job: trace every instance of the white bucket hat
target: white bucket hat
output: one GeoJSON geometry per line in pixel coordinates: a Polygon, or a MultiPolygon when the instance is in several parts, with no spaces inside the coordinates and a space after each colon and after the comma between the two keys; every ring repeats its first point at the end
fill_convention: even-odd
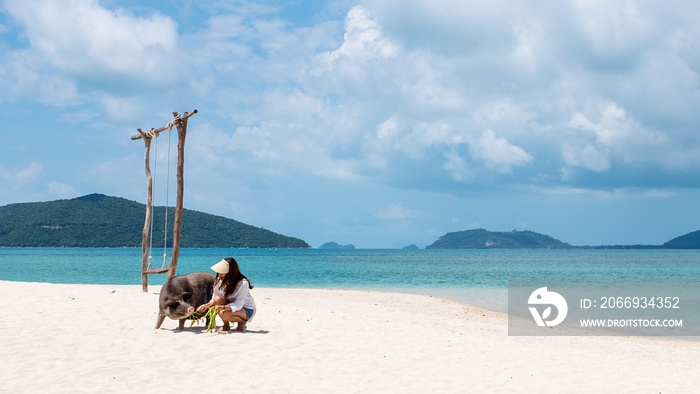
{"type": "Polygon", "coordinates": [[[217,273],[221,274],[225,274],[229,272],[229,263],[224,259],[221,260],[221,261],[211,267],[212,270],[217,273]]]}

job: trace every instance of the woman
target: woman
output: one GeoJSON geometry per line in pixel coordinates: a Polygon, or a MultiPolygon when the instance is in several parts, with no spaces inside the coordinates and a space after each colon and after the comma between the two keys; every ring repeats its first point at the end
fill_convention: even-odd
{"type": "Polygon", "coordinates": [[[227,257],[210,268],[218,274],[214,284],[212,299],[209,302],[198,307],[197,311],[201,314],[205,313],[211,306],[216,306],[218,310],[218,316],[223,320],[224,324],[222,328],[217,331],[226,331],[230,330],[230,322],[238,323],[236,329],[241,332],[245,330],[247,322],[251,320],[255,314],[256,310],[255,303],[249,291],[253,286],[248,279],[241,272],[238,264],[233,257],[227,257]]]}

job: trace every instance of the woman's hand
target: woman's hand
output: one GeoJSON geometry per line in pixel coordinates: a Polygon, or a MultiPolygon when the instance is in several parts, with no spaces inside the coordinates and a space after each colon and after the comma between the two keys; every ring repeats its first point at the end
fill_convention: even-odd
{"type": "Polygon", "coordinates": [[[197,309],[197,312],[202,313],[206,312],[210,307],[211,306],[208,302],[207,304],[200,305],[197,309]]]}

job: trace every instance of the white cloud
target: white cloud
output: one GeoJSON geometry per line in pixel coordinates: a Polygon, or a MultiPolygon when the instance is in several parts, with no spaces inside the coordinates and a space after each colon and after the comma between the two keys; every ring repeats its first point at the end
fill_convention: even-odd
{"type": "Polygon", "coordinates": [[[410,67],[396,65],[405,69],[396,75],[391,76],[396,79],[396,84],[402,96],[412,108],[427,114],[433,111],[448,112],[464,110],[469,104],[459,86],[452,86],[454,75],[450,72],[444,72],[450,70],[451,66],[440,60],[422,53],[405,53],[401,58],[401,63],[409,63],[410,67]]]}
{"type": "Polygon", "coordinates": [[[569,166],[579,167],[598,172],[604,172],[610,170],[611,164],[608,155],[593,146],[589,145],[574,148],[567,145],[564,145],[562,153],[565,163],[569,166]]]}
{"type": "Polygon", "coordinates": [[[367,158],[371,165],[371,166],[382,169],[386,168],[388,160],[384,152],[384,150],[393,146],[399,133],[399,128],[398,124],[399,120],[396,116],[392,116],[378,126],[374,135],[370,134],[365,137],[366,141],[365,148],[368,151],[367,158]]]}
{"type": "Polygon", "coordinates": [[[13,171],[9,171],[4,169],[0,166],[0,178],[8,182],[15,183],[15,182],[20,183],[30,182],[37,179],[43,172],[43,167],[39,162],[33,161],[25,168],[13,171]]]}
{"type": "MultiPolygon", "coordinates": [[[[196,17],[198,25],[183,17],[181,38],[175,21],[161,14],[117,9],[110,3],[84,0],[22,2],[13,0],[3,3],[24,34],[31,47],[11,50],[0,55],[0,100],[39,97],[53,105],[81,105],[80,113],[99,113],[81,124],[131,114],[145,120],[155,102],[161,111],[182,109],[170,105],[193,101],[203,114],[192,120],[187,146],[203,180],[206,166],[213,168],[212,182],[246,176],[279,180],[312,179],[372,182],[462,194],[465,184],[482,180],[545,184],[563,181],[584,189],[590,178],[622,177],[626,169],[644,167],[694,171],[700,146],[697,131],[700,71],[698,30],[675,9],[665,8],[662,14],[651,2],[549,2],[546,7],[503,1],[458,1],[390,0],[361,2],[334,20],[324,13],[300,27],[270,9],[250,11],[252,5],[209,9],[196,17]],[[137,85],[143,81],[149,95],[137,95],[123,83],[137,85]],[[190,86],[153,90],[184,77],[190,86]],[[528,178],[489,176],[515,173],[528,178]],[[597,172],[583,181],[585,171],[597,172]]],[[[693,5],[684,5],[683,15],[694,15],[693,5]]],[[[110,174],[113,165],[94,168],[110,174]]],[[[135,126],[160,126],[150,121],[135,126]]]]}
{"type": "Polygon", "coordinates": [[[412,159],[417,160],[422,159],[426,154],[428,149],[434,147],[452,144],[453,132],[450,123],[443,121],[437,122],[422,122],[416,125],[404,136],[400,139],[398,148],[412,159]]]}
{"type": "Polygon", "coordinates": [[[60,198],[71,198],[79,196],[79,194],[72,185],[60,183],[55,181],[53,181],[48,184],[48,193],[53,196],[60,198]]]}
{"type": "Polygon", "coordinates": [[[285,124],[278,122],[264,122],[256,126],[239,127],[229,141],[221,135],[218,140],[222,143],[218,145],[207,143],[210,151],[217,151],[216,157],[230,155],[237,158],[236,164],[231,164],[232,167],[240,167],[242,162],[249,166],[253,166],[270,178],[279,178],[292,179],[304,174],[310,174],[320,178],[350,180],[360,179],[357,169],[357,159],[340,157],[337,152],[342,150],[345,145],[344,140],[350,137],[340,128],[333,129],[334,125],[331,121],[316,117],[311,113],[303,111],[294,112],[294,98],[286,96],[289,100],[289,107],[277,109],[281,111],[288,111],[304,115],[299,119],[287,119],[290,123],[285,124]]]}
{"type": "Polygon", "coordinates": [[[640,2],[632,1],[623,1],[613,4],[603,0],[573,0],[571,3],[577,16],[576,20],[586,40],[595,56],[604,61],[620,61],[631,62],[630,56],[640,53],[650,42],[657,38],[654,31],[656,27],[651,15],[644,14],[640,8],[640,2]]]}
{"type": "Polygon", "coordinates": [[[470,153],[473,158],[481,160],[490,168],[494,168],[503,173],[510,173],[513,167],[528,165],[534,158],[521,148],[512,144],[504,138],[500,138],[491,130],[487,129],[476,139],[470,142],[469,149],[470,153]]]}
{"type": "Polygon", "coordinates": [[[656,198],[670,198],[675,196],[676,194],[675,192],[670,190],[654,189],[650,189],[644,191],[643,195],[647,197],[656,198]]]}
{"type": "Polygon", "coordinates": [[[605,103],[594,106],[591,112],[594,120],[580,112],[575,113],[572,117],[567,126],[576,133],[575,137],[584,137],[577,142],[570,140],[562,144],[563,158],[568,166],[578,166],[595,171],[607,171],[611,168],[613,159],[628,163],[641,162],[654,162],[664,165],[664,152],[672,149],[669,143],[667,134],[649,130],[633,118],[629,117],[625,110],[615,103],[605,103]]]}
{"type": "Polygon", "coordinates": [[[379,26],[372,16],[370,11],[362,6],[356,6],[348,11],[345,22],[345,29],[344,42],[339,48],[326,54],[329,65],[341,58],[346,58],[352,61],[363,62],[375,58],[385,59],[393,56],[395,51],[393,46],[389,40],[382,36],[379,26]]]}
{"type": "Polygon", "coordinates": [[[460,181],[470,180],[472,177],[472,173],[465,159],[456,152],[453,151],[449,152],[445,152],[444,155],[446,161],[442,168],[450,172],[452,179],[459,182],[460,181]]]}
{"type": "Polygon", "coordinates": [[[549,187],[531,186],[522,186],[517,189],[527,192],[534,192],[537,194],[545,195],[564,196],[568,197],[573,196],[581,196],[588,199],[590,198],[598,200],[618,200],[636,198],[646,199],[647,198],[662,199],[671,198],[677,195],[677,191],[667,189],[624,187],[608,189],[604,190],[562,186],[549,187]]]}
{"type": "Polygon", "coordinates": [[[21,100],[34,100],[59,107],[71,106],[79,103],[80,99],[75,82],[69,78],[51,73],[43,72],[39,57],[30,51],[21,50],[19,51],[7,51],[0,56],[0,100],[10,101],[21,100]]]}
{"type": "Polygon", "coordinates": [[[400,204],[390,204],[385,208],[376,213],[376,217],[381,220],[385,221],[398,220],[402,220],[416,218],[420,216],[420,212],[404,207],[400,204]]]}
{"type": "Polygon", "coordinates": [[[120,118],[143,119],[147,105],[138,98],[133,97],[131,98],[119,98],[108,95],[99,95],[98,101],[106,113],[112,118],[120,118]]]}
{"type": "Polygon", "coordinates": [[[377,129],[376,134],[376,140],[381,143],[388,141],[392,141],[396,136],[398,132],[398,120],[396,116],[393,116],[388,119],[380,124],[377,129]]]}
{"type": "Polygon", "coordinates": [[[174,57],[177,46],[176,24],[169,18],[156,13],[148,17],[138,17],[123,9],[109,10],[103,7],[95,0],[71,0],[67,1],[47,0],[30,2],[11,0],[4,3],[9,13],[23,25],[32,48],[42,54],[52,68],[77,78],[126,78],[148,84],[168,82],[174,75],[176,62],[174,57]]]}
{"type": "Polygon", "coordinates": [[[532,78],[542,67],[548,56],[549,50],[546,46],[549,42],[550,38],[546,36],[544,28],[540,22],[535,20],[518,21],[513,27],[513,33],[517,41],[508,55],[507,59],[513,66],[513,71],[523,76],[532,78]]]}

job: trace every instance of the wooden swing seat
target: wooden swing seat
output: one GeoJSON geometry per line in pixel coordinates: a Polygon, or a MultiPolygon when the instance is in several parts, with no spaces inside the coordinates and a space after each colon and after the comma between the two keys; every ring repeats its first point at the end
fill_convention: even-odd
{"type": "Polygon", "coordinates": [[[154,274],[158,274],[167,273],[169,270],[169,268],[161,268],[157,269],[153,269],[144,271],[143,274],[149,275],[154,274]]]}

